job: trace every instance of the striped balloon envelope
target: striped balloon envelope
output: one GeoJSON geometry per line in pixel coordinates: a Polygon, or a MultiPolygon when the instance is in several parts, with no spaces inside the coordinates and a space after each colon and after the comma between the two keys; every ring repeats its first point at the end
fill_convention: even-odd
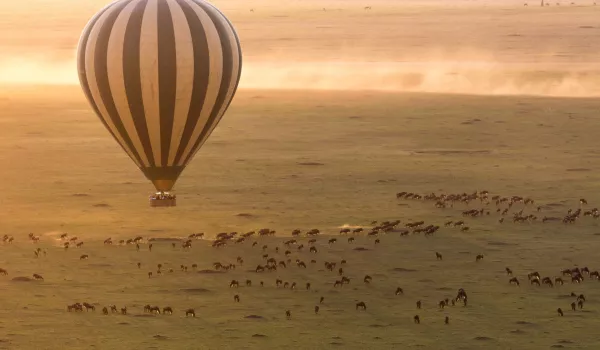
{"type": "Polygon", "coordinates": [[[208,138],[223,116],[232,100],[240,80],[242,61],[240,43],[232,24],[216,7],[203,0],[118,0],[105,7],[90,20],[82,33],[77,50],[79,80],[83,91],[95,112],[113,137],[159,191],[170,191],[183,170],[208,138]]]}

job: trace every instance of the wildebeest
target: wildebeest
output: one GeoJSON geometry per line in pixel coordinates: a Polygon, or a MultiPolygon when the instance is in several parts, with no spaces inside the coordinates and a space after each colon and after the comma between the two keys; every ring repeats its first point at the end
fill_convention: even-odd
{"type": "Polygon", "coordinates": [[[420,300],[416,302],[417,309],[421,309],[422,303],[420,300]]]}
{"type": "Polygon", "coordinates": [[[571,306],[572,311],[576,311],[576,304],[577,303],[573,302],[572,301],[571,306]]]}
{"type": "Polygon", "coordinates": [[[290,310],[286,310],[286,317],[287,319],[291,319],[291,312],[290,310]]]}
{"type": "Polygon", "coordinates": [[[441,254],[438,252],[434,253],[436,254],[436,259],[438,260],[442,260],[442,254],[441,254]]]}
{"type": "Polygon", "coordinates": [[[513,273],[511,269],[507,267],[505,269],[508,276],[512,276],[513,273]]]}
{"type": "Polygon", "coordinates": [[[397,295],[404,294],[403,289],[400,287],[399,286],[396,290],[395,295],[397,295]]]}
{"type": "Polygon", "coordinates": [[[162,311],[163,314],[172,314],[173,312],[172,308],[170,307],[164,307],[162,311]]]}
{"type": "Polygon", "coordinates": [[[190,316],[195,317],[196,314],[195,313],[194,309],[187,309],[185,313],[186,318],[187,317],[190,316]]]}
{"type": "Polygon", "coordinates": [[[80,256],[80,260],[84,260],[89,258],[90,257],[86,254],[84,254],[80,256]]]}
{"type": "Polygon", "coordinates": [[[366,307],[367,308],[365,303],[361,301],[361,302],[356,303],[356,310],[362,309],[361,308],[366,311],[366,307]]]}
{"type": "Polygon", "coordinates": [[[236,302],[240,302],[240,298],[239,295],[235,294],[237,295],[234,295],[234,301],[236,302]]]}
{"type": "Polygon", "coordinates": [[[108,309],[107,307],[103,307],[102,311],[104,315],[108,315],[109,313],[108,309]]]}
{"type": "Polygon", "coordinates": [[[449,318],[447,315],[445,318],[445,321],[444,321],[447,326],[449,323],[449,318]]]}
{"type": "Polygon", "coordinates": [[[7,270],[6,270],[2,268],[0,268],[0,275],[8,275],[8,274],[7,270]]]}
{"type": "Polygon", "coordinates": [[[36,273],[37,274],[33,274],[33,278],[36,280],[42,280],[43,282],[44,278],[42,276],[36,273]]]}
{"type": "Polygon", "coordinates": [[[417,315],[415,315],[413,319],[415,324],[420,324],[420,317],[417,315]]]}
{"type": "Polygon", "coordinates": [[[484,257],[484,255],[480,254],[476,256],[476,262],[477,262],[483,259],[484,257]]]}
{"type": "Polygon", "coordinates": [[[363,280],[364,283],[368,284],[372,281],[372,277],[368,275],[366,275],[363,280]]]}
{"type": "Polygon", "coordinates": [[[563,312],[561,308],[559,308],[558,307],[557,312],[560,316],[564,316],[563,312]]]}
{"type": "Polygon", "coordinates": [[[315,314],[318,314],[320,308],[318,307],[320,306],[315,306],[314,309],[315,314]]]}

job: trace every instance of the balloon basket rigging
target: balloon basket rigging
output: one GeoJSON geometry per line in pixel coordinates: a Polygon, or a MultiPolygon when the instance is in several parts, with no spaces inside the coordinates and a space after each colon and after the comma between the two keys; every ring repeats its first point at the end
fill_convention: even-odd
{"type": "Polygon", "coordinates": [[[176,196],[167,192],[158,192],[150,196],[150,200],[149,200],[151,208],[152,207],[172,207],[176,206],[176,196]]]}

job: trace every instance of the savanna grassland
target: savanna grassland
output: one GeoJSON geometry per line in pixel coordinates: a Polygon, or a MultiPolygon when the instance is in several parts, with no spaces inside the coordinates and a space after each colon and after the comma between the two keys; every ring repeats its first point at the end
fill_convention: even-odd
{"type": "Polygon", "coordinates": [[[1,71],[5,77],[0,96],[0,233],[14,236],[14,243],[0,245],[0,266],[9,272],[0,276],[0,349],[279,349],[391,349],[414,348],[437,349],[597,349],[600,345],[596,332],[600,302],[600,282],[585,276],[585,282],[554,287],[529,285],[526,274],[534,271],[554,279],[563,269],[578,266],[599,270],[600,221],[583,216],[573,224],[539,221],[544,216],[562,217],[585,197],[584,211],[599,206],[598,81],[600,10],[586,3],[541,8],[530,2],[451,2],[287,2],[267,7],[267,2],[215,2],[238,28],[247,61],[239,92],[226,116],[177,183],[178,207],[151,209],[146,201],[153,188],[98,122],[73,79],[72,57],[80,30],[102,2],[37,1],[34,15],[23,4],[0,4],[1,12],[15,14],[14,19],[0,21],[1,71]],[[514,204],[502,224],[495,203],[456,204],[454,208],[436,209],[431,201],[396,199],[396,192],[470,193],[487,189],[493,195],[531,197],[535,205],[514,204]],[[194,240],[188,251],[177,241],[154,241],[151,253],[148,244],[118,246],[118,240],[132,238],[178,238],[202,231],[210,239],[220,232],[245,232],[267,227],[277,231],[277,237],[252,238],[246,242],[212,249],[210,240],[194,240]],[[371,228],[371,221],[418,221],[441,226],[434,235],[387,233],[376,238],[358,234],[352,244],[337,233],[344,226],[371,228]],[[316,254],[308,252],[308,237],[297,238],[304,251],[282,245],[293,229],[305,230],[320,228],[316,254]],[[265,263],[263,253],[282,261],[289,248],[291,264],[274,272],[255,273],[255,266],[265,263]],[[467,291],[470,303],[438,309],[438,301],[455,296],[459,287],[467,291]],[[208,273],[214,262],[235,263],[238,256],[245,260],[232,271],[208,273]],[[173,307],[174,315],[145,315],[144,304],[173,307]],[[83,247],[64,249],[58,235],[65,232],[84,242],[83,247]],[[95,304],[96,311],[68,313],[66,305],[83,301],[95,304]],[[571,292],[587,296],[582,310],[570,311],[571,292]],[[512,214],[522,209],[539,220],[513,224],[512,214]],[[461,210],[489,208],[491,214],[476,218],[462,217],[461,210]],[[128,307],[128,315],[102,315],[102,306],[128,307]],[[45,281],[16,282],[12,278],[41,273],[45,281]],[[352,283],[334,288],[339,266],[352,283]],[[466,220],[467,232],[443,224],[449,220],[466,220]],[[275,286],[275,279],[298,283],[297,291],[275,286]],[[522,285],[510,285],[504,268],[510,267],[522,285]],[[325,261],[338,263],[333,273],[324,269],[325,261]],[[367,311],[354,310],[358,300],[367,303],[367,311]],[[195,308],[197,318],[184,317],[187,308],[195,308]],[[39,243],[30,243],[29,232],[41,237],[39,243]],[[228,288],[232,279],[240,280],[240,288],[228,288]],[[116,242],[112,247],[101,244],[109,236],[116,242]],[[295,259],[307,262],[307,269],[296,267],[295,259]],[[38,247],[47,252],[36,259],[33,252],[38,247]],[[318,316],[312,310],[324,296],[318,316]],[[365,274],[374,277],[369,285],[362,282],[365,274]],[[162,275],[156,276],[158,263],[163,264],[162,275]],[[418,313],[422,324],[412,323],[418,313]]]}

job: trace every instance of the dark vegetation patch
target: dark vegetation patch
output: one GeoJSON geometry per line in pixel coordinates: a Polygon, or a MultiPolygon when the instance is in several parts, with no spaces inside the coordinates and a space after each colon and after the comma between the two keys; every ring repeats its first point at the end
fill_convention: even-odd
{"type": "Polygon", "coordinates": [[[296,164],[304,166],[322,166],[326,165],[324,163],[314,162],[299,162],[296,164]]]}
{"type": "Polygon", "coordinates": [[[511,330],[510,333],[515,334],[525,334],[527,333],[519,329],[515,329],[517,330],[511,330]]]}
{"type": "Polygon", "coordinates": [[[370,249],[362,247],[357,247],[352,250],[356,251],[369,251],[370,249]]]}
{"type": "Polygon", "coordinates": [[[595,28],[594,26],[586,25],[578,27],[581,29],[591,29],[595,28]]]}
{"type": "Polygon", "coordinates": [[[165,340],[170,339],[166,336],[160,335],[154,335],[153,338],[159,340],[165,340]]]}
{"type": "Polygon", "coordinates": [[[105,203],[95,203],[97,204],[93,204],[92,206],[98,208],[107,208],[112,207],[109,204],[105,203]]]}
{"type": "Polygon", "coordinates": [[[202,274],[219,274],[224,273],[223,271],[211,270],[205,269],[197,272],[197,273],[202,274]]]}
{"type": "Polygon", "coordinates": [[[256,217],[255,215],[248,213],[238,213],[240,214],[235,215],[239,217],[252,218],[256,217]]]}
{"type": "Polygon", "coordinates": [[[568,340],[561,340],[556,343],[563,344],[572,344],[575,342],[568,340]]]}
{"type": "Polygon", "coordinates": [[[493,153],[489,150],[431,150],[427,151],[416,151],[413,153],[421,154],[425,154],[440,155],[444,156],[449,155],[474,155],[489,154],[493,153]]]}
{"type": "Polygon", "coordinates": [[[495,339],[489,337],[483,336],[478,336],[474,338],[473,339],[473,340],[484,341],[491,341],[495,339]]]}
{"type": "Polygon", "coordinates": [[[588,172],[592,170],[588,168],[568,168],[570,169],[566,169],[566,171],[571,172],[588,172]]]}
{"type": "Polygon", "coordinates": [[[481,122],[481,119],[475,118],[476,119],[472,119],[461,122],[462,125],[470,125],[474,124],[478,122],[481,122]]]}
{"type": "Polygon", "coordinates": [[[526,321],[518,321],[514,323],[517,323],[515,324],[522,325],[528,325],[532,326],[537,324],[526,321]]]}
{"type": "Polygon", "coordinates": [[[417,272],[417,270],[413,269],[404,268],[398,267],[399,268],[395,268],[391,271],[398,272],[417,272]]]}
{"type": "Polygon", "coordinates": [[[267,336],[263,334],[260,334],[256,333],[258,334],[253,334],[252,337],[257,338],[266,338],[267,336]]]}
{"type": "Polygon", "coordinates": [[[497,246],[515,246],[518,245],[513,243],[499,242],[495,241],[491,241],[487,243],[488,245],[497,246]]]}
{"type": "Polygon", "coordinates": [[[17,276],[19,277],[15,277],[10,281],[19,282],[29,282],[33,281],[33,279],[29,277],[23,276],[17,276]]]}
{"type": "Polygon", "coordinates": [[[75,193],[70,196],[77,197],[89,197],[90,195],[83,193],[75,193]]]}
{"type": "Polygon", "coordinates": [[[256,315],[252,314],[254,315],[250,315],[243,317],[246,319],[264,319],[264,317],[262,316],[256,315]]]}

